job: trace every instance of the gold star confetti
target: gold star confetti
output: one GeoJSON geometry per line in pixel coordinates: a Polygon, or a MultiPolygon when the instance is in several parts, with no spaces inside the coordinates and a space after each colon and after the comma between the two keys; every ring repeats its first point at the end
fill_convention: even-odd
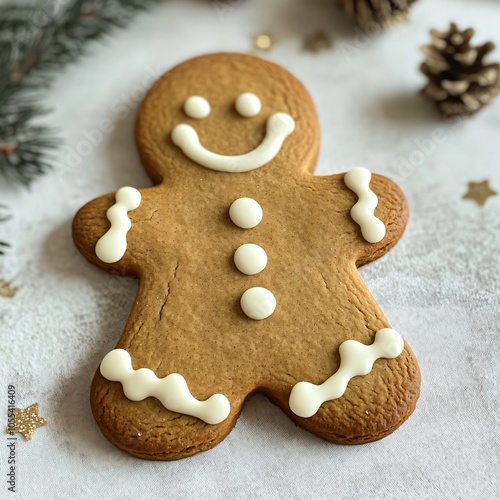
{"type": "Polygon", "coordinates": [[[496,191],[492,190],[489,184],[489,180],[485,180],[481,182],[468,182],[468,190],[463,196],[464,199],[469,199],[475,201],[478,205],[483,206],[487,200],[490,196],[494,196],[498,194],[496,191]]]}
{"type": "Polygon", "coordinates": [[[262,33],[254,35],[252,44],[254,49],[264,51],[270,51],[276,42],[276,38],[272,34],[267,32],[268,33],[262,33]]]}
{"type": "Polygon", "coordinates": [[[17,291],[17,288],[16,288],[10,283],[2,279],[0,279],[0,297],[8,298],[12,298],[16,295],[17,291]]]}
{"type": "Polygon", "coordinates": [[[26,409],[14,408],[13,412],[15,420],[15,427],[12,429],[7,429],[7,433],[15,432],[19,432],[28,440],[32,439],[35,429],[46,424],[46,420],[38,415],[38,403],[34,403],[26,409]]]}
{"type": "Polygon", "coordinates": [[[317,53],[331,48],[332,44],[330,38],[323,32],[319,31],[305,38],[303,42],[303,50],[317,53]]]}

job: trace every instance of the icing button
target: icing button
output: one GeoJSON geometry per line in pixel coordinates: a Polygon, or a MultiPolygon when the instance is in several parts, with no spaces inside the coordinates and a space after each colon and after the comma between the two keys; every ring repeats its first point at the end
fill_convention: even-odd
{"type": "Polygon", "coordinates": [[[261,287],[254,287],[245,291],[241,297],[240,302],[243,312],[250,318],[256,320],[262,320],[267,318],[272,315],[276,307],[276,300],[272,292],[265,288],[261,287]]]}
{"type": "Polygon", "coordinates": [[[261,221],[263,217],[263,212],[261,207],[258,202],[250,198],[243,197],[245,198],[240,198],[233,202],[229,210],[229,215],[233,223],[237,226],[244,229],[248,229],[256,227],[261,221]]]}
{"type": "Polygon", "coordinates": [[[267,255],[264,249],[258,245],[254,244],[244,244],[237,249],[234,255],[234,261],[237,268],[241,273],[248,275],[254,275],[259,273],[264,270],[267,265],[268,260],[267,255]]]}

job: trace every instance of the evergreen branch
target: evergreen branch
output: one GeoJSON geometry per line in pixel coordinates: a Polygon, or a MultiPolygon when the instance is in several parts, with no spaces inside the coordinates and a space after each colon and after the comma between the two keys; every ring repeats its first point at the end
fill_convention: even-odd
{"type": "MultiPolygon", "coordinates": [[[[4,249],[10,246],[9,244],[5,242],[0,240],[0,255],[4,255],[4,249]]],[[[10,215],[2,215],[0,212],[0,223],[10,219],[10,215]]],[[[3,209],[8,208],[4,205],[1,205],[0,203],[0,209],[3,209]]]]}
{"type": "Polygon", "coordinates": [[[53,128],[33,123],[50,111],[39,104],[42,89],[47,88],[54,76],[54,71],[75,60],[86,52],[87,42],[102,38],[114,28],[125,26],[135,12],[145,9],[158,0],[72,0],[53,12],[54,2],[45,1],[33,6],[0,5],[0,173],[9,179],[28,185],[51,167],[53,156],[50,152],[61,143],[53,128]]]}

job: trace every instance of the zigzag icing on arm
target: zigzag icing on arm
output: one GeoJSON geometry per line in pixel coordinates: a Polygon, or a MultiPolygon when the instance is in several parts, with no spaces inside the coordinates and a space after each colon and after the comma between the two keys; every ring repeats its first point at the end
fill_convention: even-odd
{"type": "Polygon", "coordinates": [[[129,211],[137,209],[141,202],[141,195],[139,191],[132,187],[122,187],[116,193],[115,198],[116,202],[107,211],[106,215],[111,225],[110,229],[99,239],[96,245],[95,250],[97,257],[102,261],[106,263],[114,263],[119,261],[125,253],[127,248],[126,234],[131,229],[131,222],[127,214],[129,211]]]}
{"type": "Polygon", "coordinates": [[[344,181],[347,187],[351,190],[355,192],[358,197],[358,201],[352,208],[350,213],[353,219],[360,227],[364,239],[370,243],[376,243],[382,240],[386,233],[386,228],[384,223],[373,214],[378,204],[378,199],[374,192],[370,189],[369,184],[371,179],[371,175],[370,171],[364,168],[355,168],[345,174],[344,181]]]}
{"type": "Polygon", "coordinates": [[[106,379],[116,382],[121,382],[125,396],[132,401],[140,401],[148,397],[156,397],[168,410],[196,417],[210,424],[217,424],[225,420],[230,412],[230,404],[227,398],[221,394],[215,394],[204,401],[200,401],[193,397],[183,376],[177,373],[170,374],[160,380],[151,369],[145,368],[134,370],[132,366],[131,358],[128,352],[122,349],[114,349],[105,356],[100,365],[100,372],[106,379]]]}
{"type": "Polygon", "coordinates": [[[305,418],[313,416],[324,402],[339,398],[343,395],[351,378],[362,375],[367,375],[371,370],[375,361],[381,358],[393,359],[400,355],[404,347],[404,342],[401,336],[394,330],[387,327],[376,332],[374,343],[369,346],[353,340],[347,340],[340,345],[339,351],[341,359],[340,367],[334,375],[329,378],[322,384],[318,385],[303,381],[296,384],[292,389],[289,400],[290,409],[297,415],[305,418]]]}

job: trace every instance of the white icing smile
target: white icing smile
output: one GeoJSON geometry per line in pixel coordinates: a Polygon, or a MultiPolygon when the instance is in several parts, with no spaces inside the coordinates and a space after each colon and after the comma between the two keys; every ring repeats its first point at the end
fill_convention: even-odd
{"type": "MultiPolygon", "coordinates": [[[[197,132],[193,127],[187,124],[179,124],[173,130],[171,136],[172,140],[184,153],[191,160],[205,167],[216,171],[229,172],[247,172],[261,167],[273,160],[280,151],[284,141],[295,129],[295,121],[289,114],[277,112],[271,115],[267,121],[266,130],[266,135],[261,144],[253,150],[245,154],[233,156],[222,155],[212,152],[201,145],[197,132]]],[[[256,116],[260,110],[260,102],[256,95],[245,93],[237,99],[237,111],[244,117],[256,116]]]]}

